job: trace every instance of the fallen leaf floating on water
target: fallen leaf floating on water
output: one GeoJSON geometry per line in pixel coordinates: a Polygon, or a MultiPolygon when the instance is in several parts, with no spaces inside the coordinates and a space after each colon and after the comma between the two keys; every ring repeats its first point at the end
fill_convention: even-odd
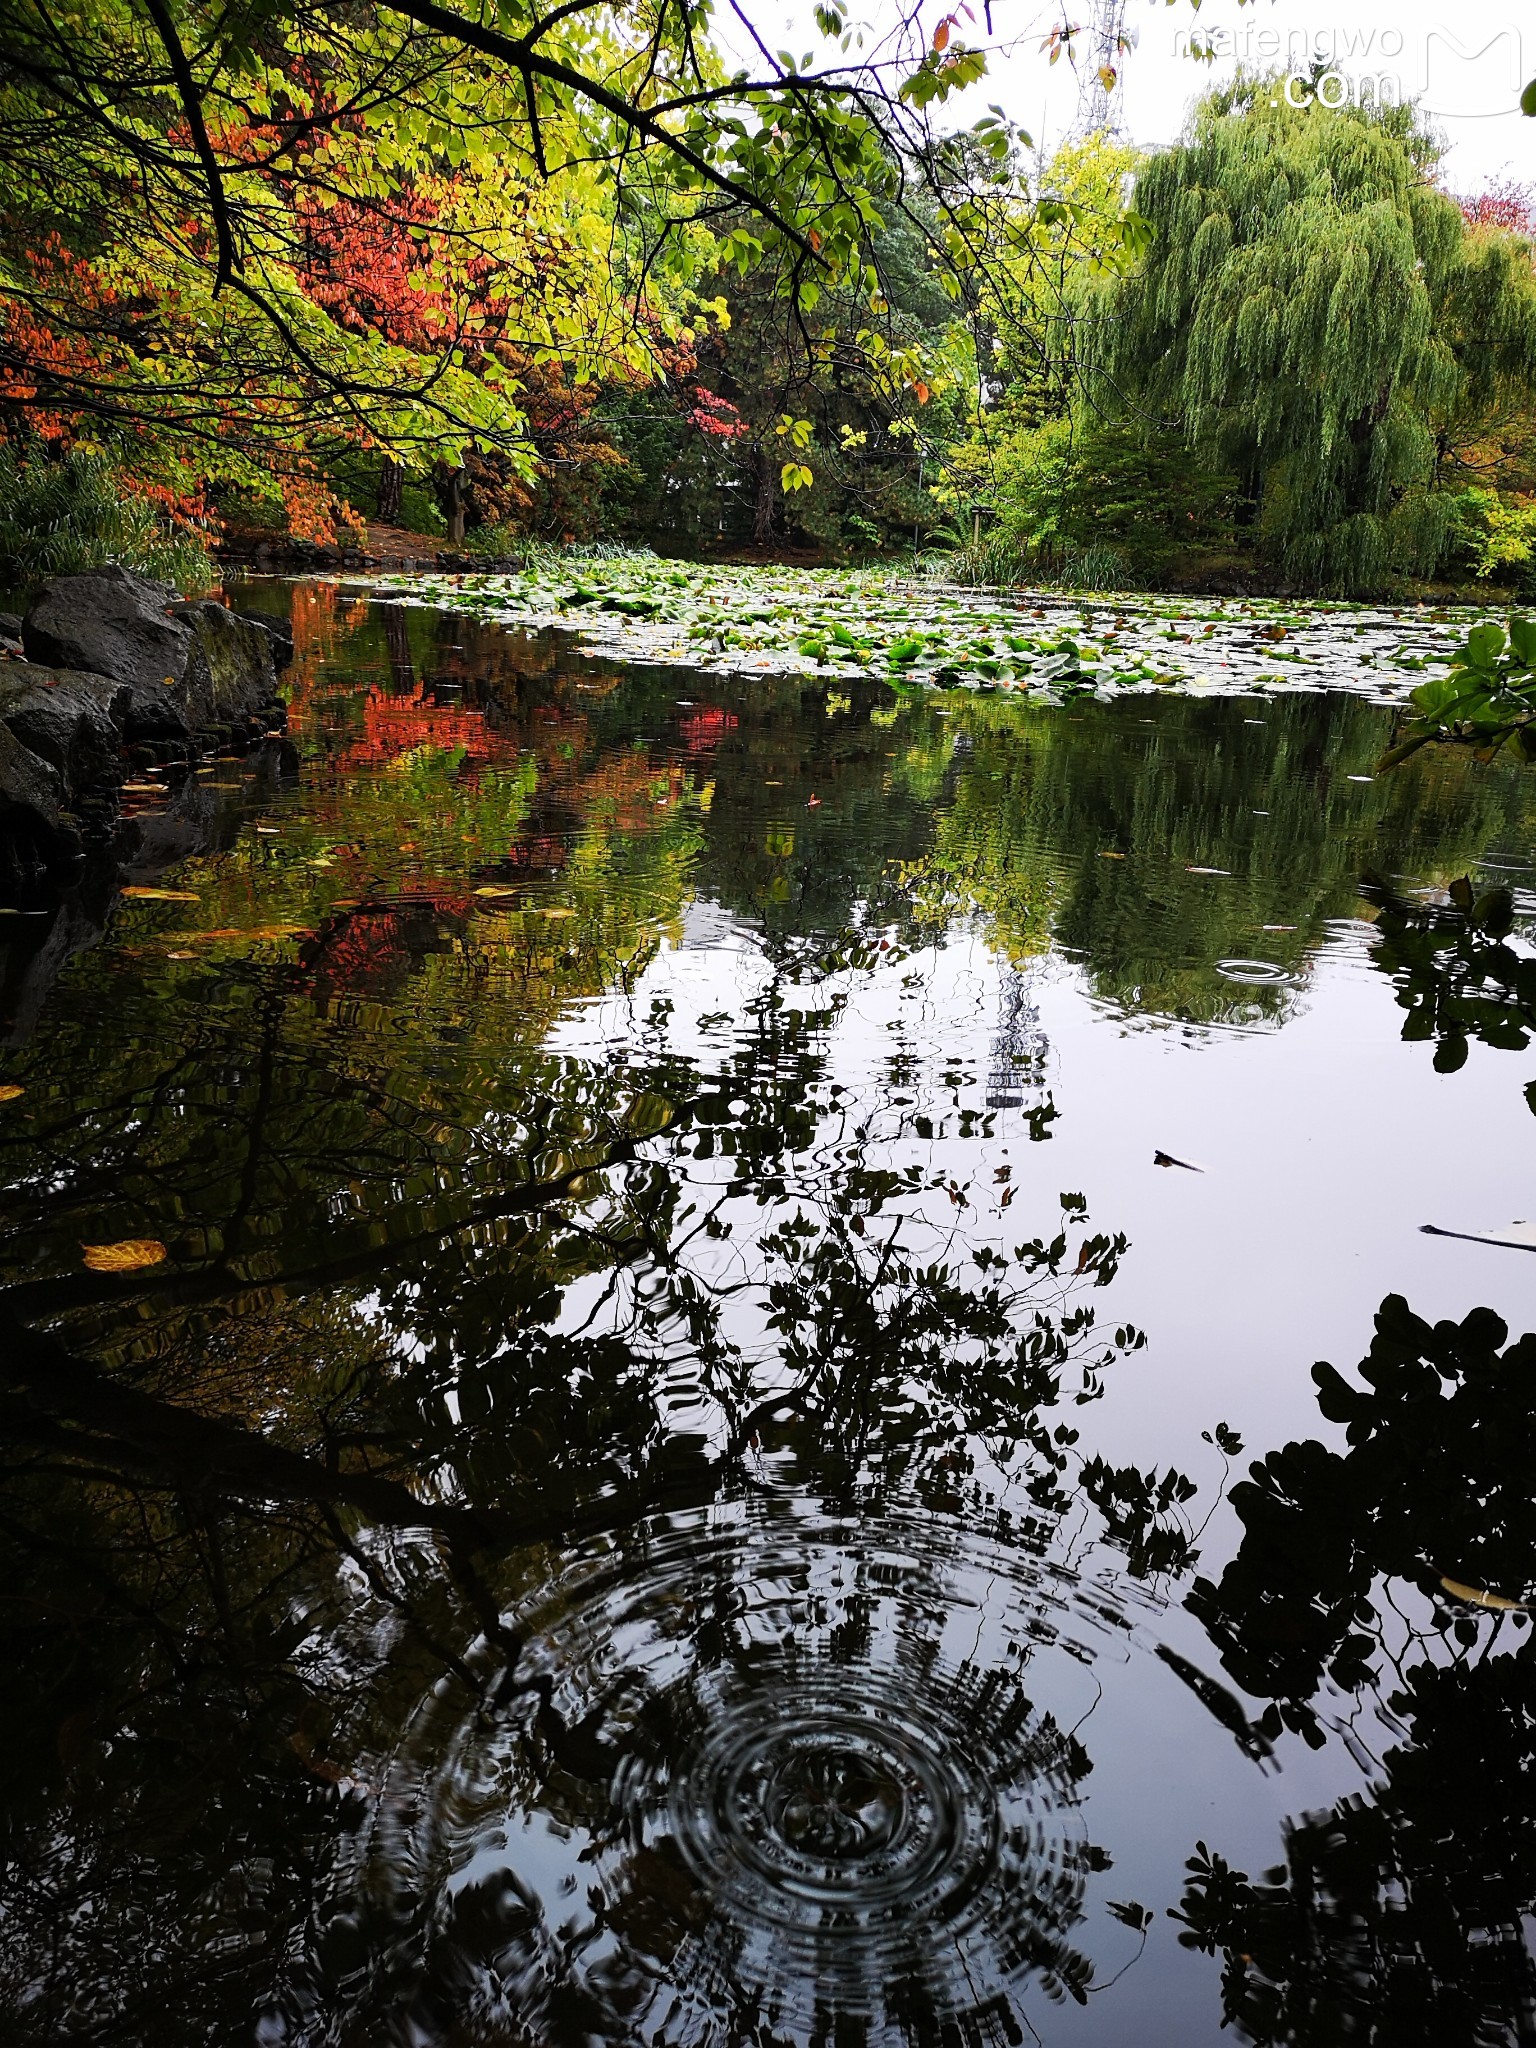
{"type": "Polygon", "coordinates": [[[1507,1226],[1486,1233],[1457,1231],[1430,1224],[1420,1226],[1421,1233],[1489,1245],[1494,1247],[1536,1251],[1536,1224],[1518,1221],[1507,1226]]]}
{"type": "Polygon", "coordinates": [[[1204,1168],[1176,1157],[1160,1150],[1155,1150],[1153,1164],[1160,1167],[1175,1167],[1199,1173],[1204,1172],[1204,1168]]]}
{"type": "Polygon", "coordinates": [[[82,1244],[85,1266],[94,1272],[117,1273],[139,1270],[159,1264],[169,1256],[164,1242],[153,1239],[130,1239],[102,1245],[82,1244]]]}
{"type": "Polygon", "coordinates": [[[489,886],[478,886],[474,892],[477,898],[492,900],[508,901],[517,899],[519,892],[515,887],[489,886]]]}
{"type": "Polygon", "coordinates": [[[1193,875],[1230,877],[1232,871],[1224,870],[1215,867],[1187,865],[1185,871],[1193,875]]]}
{"type": "Polygon", "coordinates": [[[133,899],[174,902],[197,902],[201,897],[195,892],[137,885],[125,885],[120,892],[122,896],[133,899]]]}
{"type": "Polygon", "coordinates": [[[1121,861],[1128,857],[1122,852],[1107,850],[1101,850],[1098,857],[1105,859],[1121,861]]]}
{"type": "Polygon", "coordinates": [[[24,1087],[18,1084],[2,1084],[0,1088],[0,1103],[10,1102],[22,1097],[25,1093],[24,1087]]]}
{"type": "Polygon", "coordinates": [[[1526,1604],[1483,1589],[1473,1587],[1456,1581],[1448,1577],[1441,1577],[1440,1582],[1443,1589],[1459,1600],[1493,1611],[1527,1612],[1526,1604]]]}

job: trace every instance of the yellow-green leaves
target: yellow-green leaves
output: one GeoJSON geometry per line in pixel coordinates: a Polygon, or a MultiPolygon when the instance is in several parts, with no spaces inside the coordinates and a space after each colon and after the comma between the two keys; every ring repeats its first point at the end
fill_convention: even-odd
{"type": "Polygon", "coordinates": [[[169,1257],[166,1245],[157,1239],[128,1239],[105,1244],[82,1244],[84,1265],[91,1271],[112,1274],[141,1270],[163,1262],[169,1257]]]}

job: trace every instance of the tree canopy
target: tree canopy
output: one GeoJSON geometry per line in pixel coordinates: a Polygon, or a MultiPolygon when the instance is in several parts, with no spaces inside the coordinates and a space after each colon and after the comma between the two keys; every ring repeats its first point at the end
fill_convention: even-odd
{"type": "Polygon", "coordinates": [[[1137,205],[1154,226],[1145,265],[1111,295],[1099,401],[1106,410],[1131,408],[1151,426],[1171,424],[1208,467],[1237,476],[1243,510],[1287,572],[1311,587],[1354,589],[1378,581],[1389,567],[1427,575],[1438,565],[1453,513],[1444,485],[1513,389],[1526,401],[1536,377],[1536,278],[1518,237],[1469,230],[1456,203],[1431,183],[1435,149],[1407,108],[1295,109],[1265,81],[1244,80],[1204,101],[1185,145],[1147,163],[1137,181],[1137,205]]]}

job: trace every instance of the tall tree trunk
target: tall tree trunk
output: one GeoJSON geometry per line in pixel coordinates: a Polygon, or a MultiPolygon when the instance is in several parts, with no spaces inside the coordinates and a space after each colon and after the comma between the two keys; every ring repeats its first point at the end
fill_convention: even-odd
{"type": "Polygon", "coordinates": [[[776,499],[776,481],[773,449],[767,443],[759,444],[757,452],[757,469],[753,537],[755,543],[765,545],[771,542],[773,535],[773,523],[776,499]]]}
{"type": "Polygon", "coordinates": [[[397,524],[401,515],[402,496],[405,473],[404,465],[386,455],[382,461],[378,491],[377,519],[382,523],[397,524]]]}
{"type": "Polygon", "coordinates": [[[465,536],[467,506],[465,469],[461,466],[450,471],[447,476],[444,493],[446,501],[445,509],[448,522],[448,539],[453,546],[461,545],[465,536]]]}

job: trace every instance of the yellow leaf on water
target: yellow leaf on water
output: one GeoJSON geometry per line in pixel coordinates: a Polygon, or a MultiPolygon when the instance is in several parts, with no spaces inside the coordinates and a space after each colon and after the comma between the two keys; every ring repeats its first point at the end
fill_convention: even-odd
{"type": "Polygon", "coordinates": [[[312,926],[281,923],[248,928],[226,927],[172,931],[161,935],[166,939],[182,942],[221,942],[241,940],[262,940],[297,936],[310,937],[314,935],[312,926]]]}
{"type": "Polygon", "coordinates": [[[1440,1581],[1442,1587],[1454,1597],[1468,1603],[1477,1605],[1493,1611],[1527,1611],[1525,1604],[1488,1591],[1463,1584],[1443,1576],[1440,1581]]]}
{"type": "Polygon", "coordinates": [[[565,906],[552,906],[536,910],[532,913],[553,919],[573,918],[578,914],[573,907],[565,906]]]}
{"type": "Polygon", "coordinates": [[[495,900],[506,900],[515,899],[519,892],[516,888],[501,886],[480,886],[474,892],[477,898],[495,900]]]}
{"type": "Polygon", "coordinates": [[[164,1242],[152,1239],[129,1239],[102,1245],[82,1244],[85,1267],[97,1272],[114,1273],[138,1270],[159,1264],[169,1256],[164,1242]]]}
{"type": "Polygon", "coordinates": [[[2,1084],[0,1088],[0,1103],[12,1101],[24,1095],[25,1089],[19,1084],[2,1084]]]}
{"type": "Polygon", "coordinates": [[[127,885],[119,892],[125,897],[134,899],[176,902],[195,902],[201,899],[196,892],[175,890],[149,886],[127,885]]]}

